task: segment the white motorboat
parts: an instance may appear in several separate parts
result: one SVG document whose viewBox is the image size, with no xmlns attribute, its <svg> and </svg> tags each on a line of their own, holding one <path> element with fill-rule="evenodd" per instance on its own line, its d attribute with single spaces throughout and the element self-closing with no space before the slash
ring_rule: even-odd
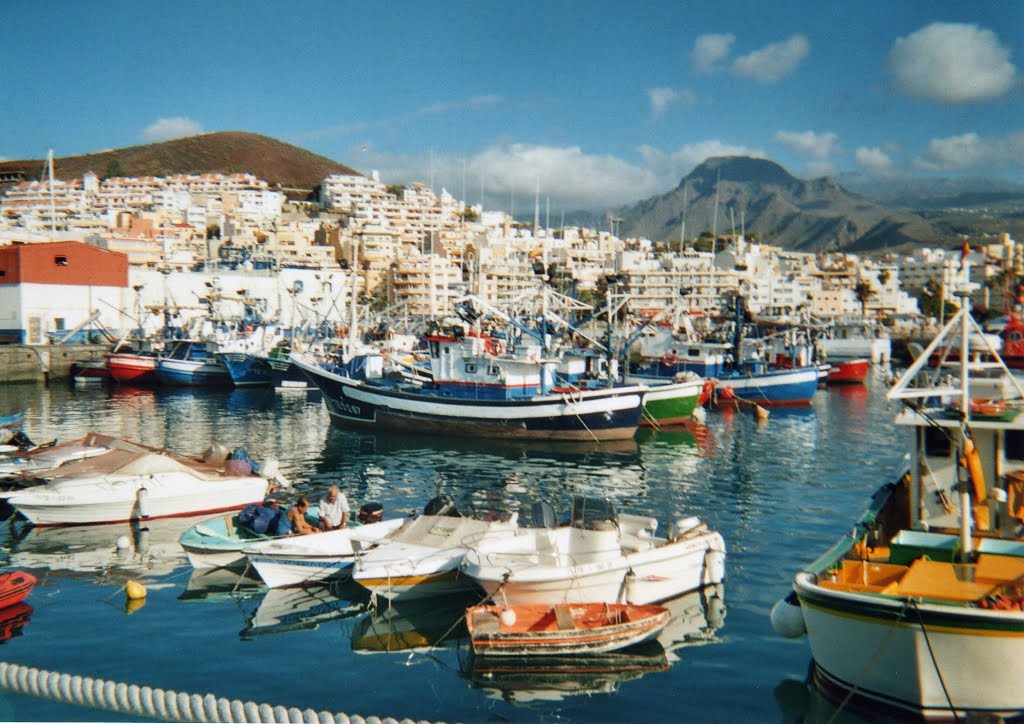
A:
<svg viewBox="0 0 1024 724">
<path fill-rule="evenodd" d="M 207 514 L 241 508 L 250 503 L 262 501 L 272 487 L 288 482 L 277 473 L 276 461 L 266 461 L 263 475 L 254 474 L 251 465 L 216 454 L 218 446 L 204 459 L 190 457 L 117 438 L 92 433 L 84 438 L 84 446 L 110 448 L 103 455 L 66 462 L 51 470 L 39 470 L 32 473 L 34 487 L 0 494 L 19 513 L 36 526 L 105 523 Z"/>
<path fill-rule="evenodd" d="M 459 566 L 468 549 L 467 540 L 486 541 L 490 535 L 516 529 L 517 515 L 506 521 L 485 521 L 460 516 L 449 498 L 442 496 L 429 502 L 423 515 L 406 521 L 402 526 L 357 557 L 353 570 L 353 579 L 376 596 L 392 600 L 405 600 L 466 593 L 475 590 L 474 582 L 460 573 Z"/>
<path fill-rule="evenodd" d="M 65 463 L 91 458 L 110 452 L 112 448 L 102 443 L 103 436 L 91 434 L 81 439 L 41 446 L 25 451 L 16 451 L 0 460 L 0 476 L 12 476 L 42 470 L 52 470 Z"/>
<path fill-rule="evenodd" d="M 405 517 L 320 533 L 280 538 L 251 543 L 242 548 L 242 552 L 268 587 L 275 588 L 300 585 L 347 577 L 358 553 L 373 545 L 403 525 Z"/>
<path fill-rule="evenodd" d="M 652 518 L 618 513 L 611 501 L 575 496 L 569 526 L 554 526 L 554 515 L 547 516 L 550 527 L 514 529 L 472 543 L 460 567 L 463 574 L 477 583 L 496 602 L 513 604 L 593 603 L 597 602 L 647 604 L 662 601 L 724 580 L 725 545 L 722 537 L 693 516 L 678 521 L 667 537 L 654 536 L 658 521 Z"/>
</svg>

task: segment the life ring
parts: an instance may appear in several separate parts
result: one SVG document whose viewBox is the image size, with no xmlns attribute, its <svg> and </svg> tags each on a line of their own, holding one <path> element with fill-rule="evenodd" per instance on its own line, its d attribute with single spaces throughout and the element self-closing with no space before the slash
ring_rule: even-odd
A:
<svg viewBox="0 0 1024 724">
<path fill-rule="evenodd" d="M 977 398 L 971 398 L 968 404 L 968 408 L 971 415 L 984 416 L 993 416 L 1000 415 L 1006 412 L 1007 406 L 1004 401 L 995 399 Z M 961 403 L 958 401 L 953 404 L 956 409 L 960 409 Z"/>
<path fill-rule="evenodd" d="M 669 367 L 673 367 L 679 362 L 679 358 L 675 354 L 671 353 L 666 353 L 662 358 L 662 362 L 665 366 Z"/>
<path fill-rule="evenodd" d="M 484 348 L 487 353 L 496 356 L 500 355 L 504 349 L 501 340 L 492 337 L 488 337 L 485 342 Z"/>
</svg>

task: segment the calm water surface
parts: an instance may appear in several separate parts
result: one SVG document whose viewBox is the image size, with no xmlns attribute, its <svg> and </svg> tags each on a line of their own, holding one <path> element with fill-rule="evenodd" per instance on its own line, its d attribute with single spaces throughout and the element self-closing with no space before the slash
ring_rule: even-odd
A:
<svg viewBox="0 0 1024 724">
<path fill-rule="evenodd" d="M 199 453 L 213 442 L 246 447 L 255 460 L 275 456 L 299 491 L 318 496 L 330 483 L 340 484 L 352 503 L 381 501 L 387 515 L 420 508 L 434 494 L 450 493 L 464 511 L 507 512 L 538 498 L 564 502 L 575 492 L 613 497 L 623 510 L 656 516 L 663 527 L 678 516 L 697 515 L 724 535 L 728 550 L 725 586 L 671 602 L 676 617 L 666 644 L 609 664 L 588 667 L 573 659 L 526 667 L 484 666 L 474 661 L 456 621 L 463 601 L 367 613 L 357 591 L 341 586 L 274 592 L 221 576 L 195 577 L 175 540 L 195 520 L 154 521 L 142 530 L 124 525 L 33 531 L 5 523 L 1 540 L 7 563 L 32 571 L 41 581 L 28 599 L 33 610 L 28 620 L 0 622 L 0 660 L 62 672 L 225 697 L 361 715 L 447 721 L 811 721 L 827 719 L 835 710 L 802 686 L 811 660 L 806 640 L 786 641 L 772 632 L 767 615 L 795 572 L 845 532 L 879 483 L 893 478 L 904 451 L 880 379 L 866 386 L 819 390 L 810 409 L 774 410 L 765 424 L 744 411 L 712 411 L 703 426 L 639 434 L 628 444 L 550 446 L 357 433 L 332 427 L 316 394 L 254 390 L 224 392 L 21 386 L 0 386 L 0 415 L 27 408 L 26 431 L 35 442 L 72 438 L 93 430 L 189 453 Z M 113 714 L 0 692 L 0 720 L 118 720 Z M 150 593 L 141 609 L 126 611 L 123 585 L 132 578 L 143 581 Z M 129 535 L 131 550 L 117 554 L 114 542 Z"/>
</svg>

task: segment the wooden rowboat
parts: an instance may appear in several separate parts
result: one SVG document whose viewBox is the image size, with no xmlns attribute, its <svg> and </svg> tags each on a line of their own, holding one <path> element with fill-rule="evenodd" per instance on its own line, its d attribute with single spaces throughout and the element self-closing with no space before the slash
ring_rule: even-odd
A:
<svg viewBox="0 0 1024 724">
<path fill-rule="evenodd" d="M 37 581 L 35 577 L 25 571 L 15 570 L 0 574 L 0 608 L 5 608 L 19 603 L 25 599 Z"/>
<path fill-rule="evenodd" d="M 585 603 L 549 605 L 529 604 L 506 606 L 478 606 L 468 609 L 466 619 L 474 653 L 479 655 L 532 656 L 601 653 L 618 650 L 655 638 L 667 624 L 670 617 L 669 609 L 656 605 Z"/>
</svg>

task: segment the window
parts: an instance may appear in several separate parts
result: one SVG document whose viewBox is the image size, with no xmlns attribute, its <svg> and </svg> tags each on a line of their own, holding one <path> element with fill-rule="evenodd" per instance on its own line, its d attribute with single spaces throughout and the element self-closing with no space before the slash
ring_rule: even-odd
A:
<svg viewBox="0 0 1024 724">
<path fill-rule="evenodd" d="M 57 255 L 54 260 L 55 264 L 59 266 L 68 266 L 68 260 L 66 256 L 62 255 Z"/>
<path fill-rule="evenodd" d="M 54 318 L 54 327 L 56 331 L 65 331 L 65 318 Z"/>
<path fill-rule="evenodd" d="M 952 443 L 950 439 L 950 433 L 947 429 L 939 427 L 929 427 L 924 429 L 925 454 L 934 457 L 942 457 L 950 455 L 952 448 Z"/>
<path fill-rule="evenodd" d="M 475 374 L 477 370 L 477 366 L 476 363 L 468 362 L 465 365 L 465 372 L 468 374 Z"/>
<path fill-rule="evenodd" d="M 1007 459 L 1014 460 L 1024 460 L 1024 431 L 1020 430 L 1007 430 L 1005 433 L 1005 454 Z"/>
</svg>

